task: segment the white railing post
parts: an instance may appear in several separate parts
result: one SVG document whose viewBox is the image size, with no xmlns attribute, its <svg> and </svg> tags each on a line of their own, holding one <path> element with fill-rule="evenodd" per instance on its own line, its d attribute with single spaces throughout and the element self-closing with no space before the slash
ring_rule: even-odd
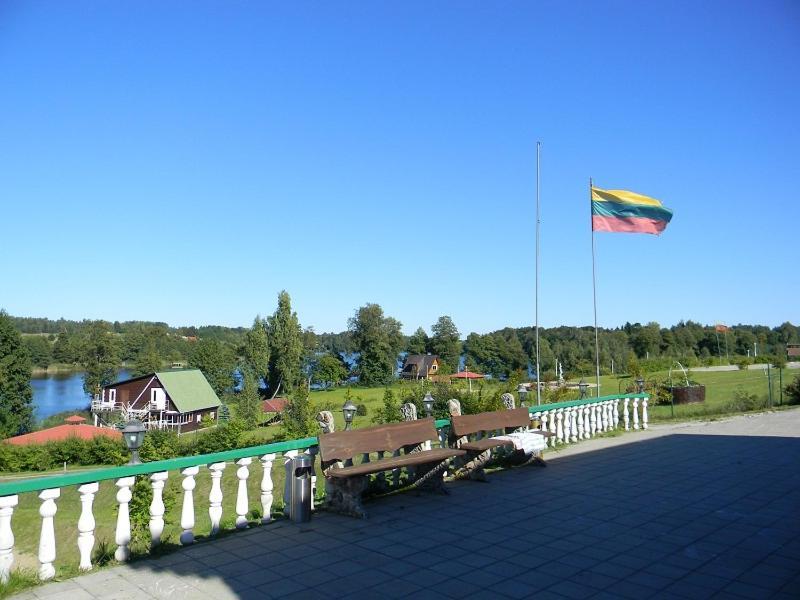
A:
<svg viewBox="0 0 800 600">
<path fill-rule="evenodd" d="M 575 443 L 580 440 L 578 429 L 578 422 L 579 408 L 573 407 L 570 409 L 571 421 L 571 442 Z"/>
<path fill-rule="evenodd" d="M 272 465 L 276 457 L 276 453 L 261 455 L 260 460 L 263 468 L 263 472 L 260 486 L 261 490 L 262 518 L 262 524 L 268 523 L 272 520 L 271 516 L 271 512 L 273 500 L 273 484 L 271 476 Z"/>
<path fill-rule="evenodd" d="M 584 418 L 584 412 L 582 406 L 576 407 L 577 417 L 577 441 L 585 439 Z"/>
<path fill-rule="evenodd" d="M 79 533 L 77 543 L 79 550 L 80 560 L 79 569 L 83 571 L 91 570 L 92 566 L 91 561 L 91 552 L 93 548 L 95 540 L 94 532 L 95 528 L 95 519 L 93 513 L 93 502 L 96 494 L 99 488 L 99 483 L 94 482 L 78 486 L 78 491 L 80 495 L 81 509 L 81 513 L 78 522 L 78 529 Z"/>
<path fill-rule="evenodd" d="M 53 519 L 57 511 L 57 506 L 55 501 L 60 495 L 60 488 L 45 489 L 41 491 L 38 496 L 42 503 L 39 509 L 39 513 L 42 518 L 42 523 L 38 551 L 38 557 L 40 564 L 38 575 L 41 580 L 47 580 L 52 579 L 55 575 L 55 569 L 53 565 L 56 555 L 56 548 Z"/>
<path fill-rule="evenodd" d="M 633 399 L 632 407 L 633 417 L 633 429 L 636 430 L 640 429 L 639 422 L 639 413 L 638 409 L 639 397 Z"/>
<path fill-rule="evenodd" d="M 648 411 L 648 398 L 646 395 L 642 400 L 642 428 L 646 430 L 648 427 L 649 420 Z"/>
<path fill-rule="evenodd" d="M 591 411 L 589 405 L 584 405 L 582 409 L 584 413 L 584 426 L 585 432 L 584 439 L 590 439 L 592 434 L 591 427 Z"/>
<path fill-rule="evenodd" d="M 550 431 L 552 435 L 550 436 L 551 447 L 555 447 L 557 444 L 557 422 L 556 415 L 555 411 L 549 411 L 550 421 L 549 419 L 550 425 Z"/>
<path fill-rule="evenodd" d="M 610 415 L 610 401 L 604 401 L 602 406 L 603 416 L 603 431 L 607 433 L 610 429 L 610 424 L 611 420 Z"/>
<path fill-rule="evenodd" d="M 211 523 L 210 535 L 213 536 L 219 532 L 221 519 L 223 511 L 222 507 L 223 493 L 221 487 L 221 480 L 226 464 L 224 461 L 210 464 L 208 466 L 211 478 L 211 489 L 209 493 L 209 515 Z"/>
<path fill-rule="evenodd" d="M 132 497 L 132 493 L 131 489 L 135 483 L 135 476 L 119 478 L 115 484 L 119 488 L 115 498 L 119 504 L 116 527 L 115 540 L 117 547 L 114 555 L 116 560 L 120 562 L 127 561 L 130 557 L 130 551 L 129 546 L 131 539 L 131 527 L 129 513 L 129 503 Z"/>
<path fill-rule="evenodd" d="M 249 527 L 247 516 L 249 505 L 247 485 L 247 480 L 249 476 L 249 471 L 248 467 L 252 461 L 251 457 L 237 459 L 236 463 L 239 467 L 236 472 L 238 480 L 238 485 L 236 505 L 236 514 L 237 512 L 236 525 L 236 529 L 245 529 Z"/>
<path fill-rule="evenodd" d="M 547 411 L 540 412 L 540 430 L 547 432 L 549 431 L 548 424 L 548 415 Z M 549 439 L 545 438 L 545 442 L 547 443 Z"/>
<path fill-rule="evenodd" d="M 563 409 L 563 440 L 565 444 L 569 444 L 571 440 L 571 409 L 568 407 Z"/>
<path fill-rule="evenodd" d="M 14 508 L 18 505 L 18 495 L 11 495 L 9 496 L 0 497 L 0 583 L 7 583 L 9 579 L 14 560 L 13 554 L 14 540 L 15 542 L 11 524 Z"/>
<path fill-rule="evenodd" d="M 151 538 L 151 548 L 154 548 L 160 544 L 165 523 L 164 522 L 165 506 L 163 500 L 163 491 L 168 475 L 167 471 L 153 473 L 150 477 L 153 496 L 149 509 L 150 514 L 149 527 Z"/>
<path fill-rule="evenodd" d="M 557 443 L 564 443 L 564 438 L 563 415 L 563 409 L 556 409 L 556 437 Z"/>
<path fill-rule="evenodd" d="M 180 524 L 183 531 L 180 536 L 180 541 L 182 545 L 188 545 L 192 544 L 194 540 L 193 529 L 195 522 L 193 495 L 193 491 L 196 484 L 194 478 L 199 472 L 199 466 L 193 466 L 180 470 L 183 477 L 182 486 L 184 493 Z"/>
<path fill-rule="evenodd" d="M 629 398 L 625 397 L 623 403 L 623 414 L 624 428 L 627 432 L 630 429 L 629 424 L 630 419 L 629 418 Z"/>
<path fill-rule="evenodd" d="M 589 407 L 590 429 L 590 437 L 593 437 L 597 432 L 597 415 L 596 406 L 592 403 Z"/>
<path fill-rule="evenodd" d="M 619 399 L 614 399 L 612 407 L 612 415 L 613 429 L 617 429 L 619 425 Z"/>
</svg>

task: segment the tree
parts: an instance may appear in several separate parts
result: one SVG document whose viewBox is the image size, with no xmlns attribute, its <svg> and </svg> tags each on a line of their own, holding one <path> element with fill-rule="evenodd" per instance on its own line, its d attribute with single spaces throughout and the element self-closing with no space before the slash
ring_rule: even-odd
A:
<svg viewBox="0 0 800 600">
<path fill-rule="evenodd" d="M 308 437 L 315 435 L 316 425 L 314 417 L 313 407 L 309 398 L 307 389 L 302 388 L 297 388 L 292 394 L 290 400 L 285 409 L 282 415 L 282 420 L 284 431 L 289 439 L 298 439 Z"/>
<path fill-rule="evenodd" d="M 444 374 L 456 372 L 458 369 L 462 346 L 459 332 L 450 317 L 445 315 L 440 317 L 431 329 L 432 333 L 430 340 L 430 344 L 431 352 L 439 356 L 443 369 Z"/>
<path fill-rule="evenodd" d="M 73 364 L 78 361 L 78 357 L 76 355 L 76 349 L 71 335 L 66 330 L 62 330 L 58 335 L 54 343 L 52 352 L 55 362 L 65 364 Z"/>
<path fill-rule="evenodd" d="M 416 331 L 409 337 L 406 349 L 409 354 L 424 354 L 428 351 L 429 343 L 429 338 L 423 327 L 418 327 Z"/>
<path fill-rule="evenodd" d="M 382 308 L 377 304 L 370 303 L 356 310 L 355 315 L 348 322 L 355 351 L 359 353 L 358 362 L 359 381 L 365 385 L 380 385 L 388 383 L 394 379 L 396 368 L 396 362 L 397 356 L 403 344 L 403 339 L 400 322 L 393 318 L 384 316 Z"/>
<path fill-rule="evenodd" d="M 200 369 L 217 395 L 221 396 L 228 390 L 232 389 L 235 383 L 234 374 L 237 365 L 236 357 L 232 349 L 229 345 L 213 339 L 202 339 L 195 344 L 189 359 L 189 366 Z"/>
<path fill-rule="evenodd" d="M 148 340 L 145 344 L 137 353 L 134 360 L 131 371 L 132 376 L 136 377 L 160 371 L 162 367 L 163 363 L 162 359 L 157 350 L 155 342 Z"/>
<path fill-rule="evenodd" d="M 29 431 L 33 424 L 33 392 L 30 384 L 31 370 L 31 363 L 27 350 L 23 344 L 21 336 L 14 327 L 6 312 L 0 309 L 0 437 L 5 438 Z"/>
<path fill-rule="evenodd" d="M 296 313 L 291 311 L 291 300 L 289 294 L 284 290 L 278 295 L 278 306 L 274 314 L 268 318 L 267 330 L 269 341 L 270 354 L 269 359 L 269 378 L 270 388 L 276 390 L 281 384 L 289 393 L 299 386 L 302 380 L 301 364 L 304 350 L 302 332 Z"/>
<path fill-rule="evenodd" d="M 262 420 L 263 412 L 261 408 L 261 399 L 259 393 L 259 384 L 254 372 L 248 368 L 244 368 L 243 373 L 243 384 L 241 392 L 238 395 L 238 404 L 236 416 L 243 421 L 248 429 L 252 429 L 258 426 Z"/>
<path fill-rule="evenodd" d="M 245 333 L 245 337 L 243 349 L 243 355 L 244 365 L 249 368 L 257 379 L 266 384 L 269 372 L 270 351 L 267 330 L 267 323 L 257 315 L 250 330 Z"/>
<path fill-rule="evenodd" d="M 44 368 L 48 367 L 52 359 L 52 349 L 50 343 L 47 338 L 41 335 L 29 335 L 22 338 L 30 357 L 33 366 Z"/>
<path fill-rule="evenodd" d="M 119 364 L 119 348 L 115 335 L 110 331 L 111 327 L 108 323 L 101 321 L 93 321 L 87 329 L 86 334 L 80 345 L 80 362 L 84 370 L 83 383 L 84 392 L 91 397 L 99 395 L 103 386 L 114 382 Z"/>
<path fill-rule="evenodd" d="M 347 377 L 348 370 L 341 358 L 330 353 L 325 353 L 316 363 L 313 373 L 313 379 L 320 384 L 325 384 L 336 385 Z"/>
</svg>

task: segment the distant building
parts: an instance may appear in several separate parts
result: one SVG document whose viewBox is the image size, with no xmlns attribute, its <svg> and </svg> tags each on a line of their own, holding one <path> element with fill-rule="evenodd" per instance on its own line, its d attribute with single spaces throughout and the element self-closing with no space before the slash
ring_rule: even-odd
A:
<svg viewBox="0 0 800 600">
<path fill-rule="evenodd" d="M 267 416 L 266 424 L 270 424 L 280 422 L 281 418 L 281 414 L 285 409 L 289 402 L 288 398 L 282 397 L 277 397 L 275 398 L 263 400 L 262 405 L 262 410 Z"/>
<path fill-rule="evenodd" d="M 104 428 L 86 424 L 86 418 L 74 415 L 65 419 L 65 424 L 18 436 L 7 439 L 6 442 L 13 445 L 22 445 L 43 444 L 54 441 L 62 441 L 72 437 L 84 440 L 90 440 L 99 436 L 118 440 L 122 438 L 122 433 L 115 429 Z"/>
<path fill-rule="evenodd" d="M 415 354 L 406 356 L 403 368 L 400 374 L 401 378 L 406 379 L 428 379 L 437 374 L 440 367 L 439 355 L 424 354 Z"/>
<path fill-rule="evenodd" d="M 91 409 L 95 416 L 95 422 L 110 420 L 105 417 L 116 412 L 120 413 L 120 420 L 138 419 L 149 429 L 171 429 L 181 433 L 197 430 L 203 420 L 216 423 L 220 404 L 219 399 L 199 369 L 187 369 L 158 372 L 124 381 L 113 383 L 103 387 L 101 394 L 92 401 Z"/>
</svg>

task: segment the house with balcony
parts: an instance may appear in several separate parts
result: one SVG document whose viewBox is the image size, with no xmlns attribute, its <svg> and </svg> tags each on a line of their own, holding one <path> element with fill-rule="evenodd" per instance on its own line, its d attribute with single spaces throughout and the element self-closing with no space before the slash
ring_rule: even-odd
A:
<svg viewBox="0 0 800 600">
<path fill-rule="evenodd" d="M 158 372 L 103 386 L 101 394 L 92 401 L 91 409 L 97 425 L 109 425 L 119 421 L 138 419 L 149 429 L 170 429 L 182 433 L 196 430 L 206 423 L 216 423 L 221 402 L 200 370 L 196 369 L 184 369 Z"/>
<path fill-rule="evenodd" d="M 440 360 L 438 355 L 424 354 L 411 354 L 406 357 L 403 368 L 400 374 L 401 378 L 414 380 L 423 379 L 430 379 L 432 376 L 437 375 L 440 367 Z"/>
</svg>

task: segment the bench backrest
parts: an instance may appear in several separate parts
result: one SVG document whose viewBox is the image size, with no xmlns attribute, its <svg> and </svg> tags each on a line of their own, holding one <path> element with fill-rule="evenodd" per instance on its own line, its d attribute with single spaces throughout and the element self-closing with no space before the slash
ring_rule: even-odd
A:
<svg viewBox="0 0 800 600">
<path fill-rule="evenodd" d="M 522 407 L 510 410 L 501 410 L 470 415 L 451 416 L 452 433 L 458 437 L 470 435 L 482 431 L 502 430 L 508 428 L 528 427 L 530 423 L 530 416 L 527 407 Z"/>
<path fill-rule="evenodd" d="M 405 446 L 418 445 L 429 440 L 436 440 L 438 436 L 433 417 L 416 420 L 324 434 L 319 436 L 319 448 L 322 461 L 344 460 L 356 457 L 362 454 L 382 451 L 391 453 Z"/>
</svg>

